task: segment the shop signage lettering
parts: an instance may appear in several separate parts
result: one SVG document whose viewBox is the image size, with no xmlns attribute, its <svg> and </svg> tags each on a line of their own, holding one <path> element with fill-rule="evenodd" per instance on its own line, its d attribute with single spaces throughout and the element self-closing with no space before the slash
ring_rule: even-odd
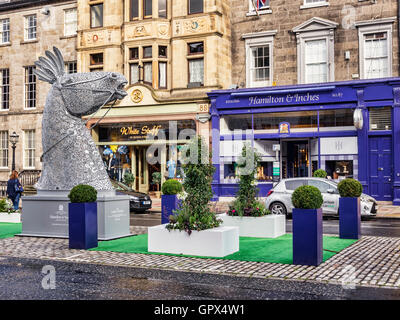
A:
<svg viewBox="0 0 400 320">
<path fill-rule="evenodd" d="M 162 127 L 161 125 L 154 125 L 153 127 L 143 126 L 140 130 L 140 128 L 127 127 L 123 127 L 120 129 L 121 135 L 125 136 L 130 135 L 148 135 L 157 136 L 159 131 Z"/>
<path fill-rule="evenodd" d="M 276 104 L 288 103 L 317 102 L 321 99 L 319 94 L 312 94 L 308 93 L 303 95 L 299 94 L 287 94 L 286 96 L 280 97 L 269 96 L 261 97 L 256 96 L 252 97 L 249 97 L 249 104 L 252 105 Z"/>
</svg>

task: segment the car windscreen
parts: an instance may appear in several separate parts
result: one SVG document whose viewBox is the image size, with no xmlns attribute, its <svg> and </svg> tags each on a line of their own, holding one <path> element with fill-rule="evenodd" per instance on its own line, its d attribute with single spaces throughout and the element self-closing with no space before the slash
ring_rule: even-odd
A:
<svg viewBox="0 0 400 320">
<path fill-rule="evenodd" d="M 306 180 L 300 179 L 298 180 L 293 180 L 285 181 L 285 186 L 287 190 L 294 190 L 301 186 L 306 185 L 307 185 Z"/>
</svg>

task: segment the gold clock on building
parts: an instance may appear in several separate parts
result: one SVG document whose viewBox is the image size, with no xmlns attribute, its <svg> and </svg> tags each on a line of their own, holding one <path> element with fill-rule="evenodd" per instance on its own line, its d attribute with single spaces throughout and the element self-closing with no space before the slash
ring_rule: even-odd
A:
<svg viewBox="0 0 400 320">
<path fill-rule="evenodd" d="M 131 98 L 134 103 L 140 103 L 143 99 L 143 93 L 138 89 L 134 89 L 136 90 L 133 90 L 131 94 Z"/>
</svg>

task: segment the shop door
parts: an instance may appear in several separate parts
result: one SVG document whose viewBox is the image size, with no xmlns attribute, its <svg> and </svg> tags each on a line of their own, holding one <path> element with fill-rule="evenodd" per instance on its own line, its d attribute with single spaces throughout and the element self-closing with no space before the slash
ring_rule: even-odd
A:
<svg viewBox="0 0 400 320">
<path fill-rule="evenodd" d="M 309 146 L 308 141 L 287 141 L 287 167 L 286 169 L 288 178 L 303 177 L 309 177 Z"/>
<path fill-rule="evenodd" d="M 393 168 L 392 159 L 392 141 L 391 137 L 374 137 L 369 139 L 369 172 L 370 178 L 369 185 L 370 195 L 377 200 L 384 201 L 392 201 L 392 172 Z"/>
<path fill-rule="evenodd" d="M 136 165 L 134 171 L 136 174 L 135 184 L 136 188 L 139 192 L 143 192 L 147 193 L 149 189 L 148 178 L 148 168 L 146 158 L 146 148 L 142 147 L 136 147 L 135 150 L 135 158 L 134 160 Z"/>
</svg>

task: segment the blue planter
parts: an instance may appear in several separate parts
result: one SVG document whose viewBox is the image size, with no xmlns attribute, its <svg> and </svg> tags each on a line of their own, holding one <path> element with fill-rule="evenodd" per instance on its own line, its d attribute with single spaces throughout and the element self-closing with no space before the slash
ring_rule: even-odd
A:
<svg viewBox="0 0 400 320">
<path fill-rule="evenodd" d="M 171 211 L 176 210 L 177 210 L 179 205 L 180 201 L 177 197 L 177 195 L 162 195 L 161 198 L 161 205 L 162 209 L 161 222 L 162 224 L 169 223 L 169 216 L 175 214 Z"/>
<path fill-rule="evenodd" d="M 339 200 L 339 234 L 340 238 L 345 239 L 359 239 L 361 236 L 361 217 L 360 198 L 340 197 Z"/>
<path fill-rule="evenodd" d="M 308 265 L 317 266 L 323 262 L 323 244 L 322 221 L 322 209 L 298 209 L 294 208 L 292 214 L 293 236 L 293 264 L 300 265 Z"/>
<path fill-rule="evenodd" d="M 98 246 L 98 235 L 97 212 L 97 202 L 93 202 L 89 203 L 69 203 L 69 248 L 74 249 L 85 249 L 94 248 Z"/>
</svg>

